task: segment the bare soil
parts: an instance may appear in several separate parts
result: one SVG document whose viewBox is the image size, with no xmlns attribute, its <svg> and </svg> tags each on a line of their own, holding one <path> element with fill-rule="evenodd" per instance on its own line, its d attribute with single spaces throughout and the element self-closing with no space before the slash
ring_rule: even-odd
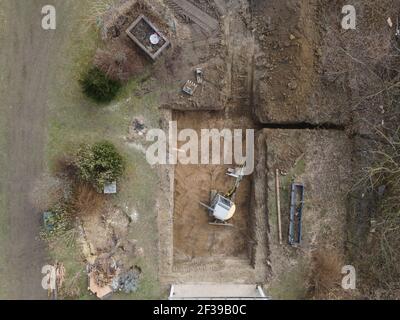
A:
<svg viewBox="0 0 400 320">
<path fill-rule="evenodd" d="M 261 211 L 254 213 L 251 207 L 254 184 L 252 177 L 246 177 L 240 187 L 235 201 L 238 205 L 237 213 L 232 220 L 234 228 L 210 226 L 207 210 L 199 205 L 199 201 L 208 203 L 211 189 L 215 188 L 222 192 L 228 191 L 234 181 L 225 174 L 227 168 L 234 166 L 196 165 L 178 165 L 169 167 L 161 183 L 163 190 L 170 195 L 169 201 L 163 205 L 159 212 L 161 262 L 160 269 L 163 283 L 204 281 L 219 283 L 227 282 L 242 283 L 264 282 L 266 275 L 265 261 L 266 241 L 266 222 Z M 253 129 L 257 127 L 253 120 L 251 101 L 251 93 L 253 76 L 251 63 L 254 52 L 254 44 L 252 33 L 248 30 L 249 14 L 247 10 L 247 1 L 220 1 L 218 7 L 209 5 L 208 10 L 217 10 L 216 17 L 223 11 L 226 15 L 220 18 L 220 33 L 206 36 L 200 32 L 195 23 L 185 23 L 180 19 L 176 29 L 179 33 L 175 44 L 178 54 L 166 57 L 165 66 L 169 72 L 165 72 L 161 63 L 158 79 L 164 84 L 161 99 L 163 107 L 173 111 L 170 119 L 178 121 L 178 129 L 190 128 L 199 131 L 204 128 Z M 180 90 L 188 78 L 195 82 L 194 71 L 197 66 L 203 69 L 205 81 L 192 97 L 182 94 Z M 182 12 L 173 11 L 178 18 Z M 163 126 L 167 128 L 167 119 Z"/>
<path fill-rule="evenodd" d="M 326 5 L 324 1 L 316 0 L 307 1 L 295 0 L 284 1 L 276 0 L 266 2 L 253 0 L 251 8 L 256 39 L 259 45 L 259 51 L 255 57 L 255 72 L 256 82 L 254 90 L 257 119 L 263 123 L 299 123 L 303 122 L 314 123 L 330 123 L 341 124 L 349 122 L 349 116 L 345 109 L 348 91 L 337 84 L 327 84 L 323 77 L 323 64 L 329 52 L 330 44 L 324 41 L 327 28 L 323 9 Z M 337 6 L 338 13 L 341 7 Z M 329 64 L 328 68 L 335 67 Z"/>
<path fill-rule="evenodd" d="M 213 226 L 207 223 L 211 221 L 205 208 L 201 206 L 198 202 L 209 203 L 211 190 L 216 190 L 224 194 L 230 190 L 234 183 L 234 178 L 228 177 L 226 173 L 229 167 L 233 168 L 239 164 L 229 165 L 186 165 L 178 164 L 175 169 L 174 229 L 174 254 L 176 263 L 199 257 L 221 256 L 228 257 L 240 257 L 244 258 L 248 257 L 249 234 L 248 228 L 251 186 L 251 176 L 246 177 L 242 182 L 237 193 L 235 203 L 237 207 L 236 214 L 230 222 L 234 227 Z M 226 127 L 227 120 L 215 114 L 198 117 L 195 112 L 178 112 L 175 118 L 179 125 L 178 130 L 189 128 L 196 129 L 200 138 L 200 129 L 215 128 L 220 130 Z M 230 123 L 229 127 L 234 126 Z"/>
</svg>

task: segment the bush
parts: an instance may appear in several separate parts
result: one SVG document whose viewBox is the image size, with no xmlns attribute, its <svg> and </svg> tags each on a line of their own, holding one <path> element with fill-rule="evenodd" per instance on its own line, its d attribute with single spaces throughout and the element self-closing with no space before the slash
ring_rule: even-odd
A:
<svg viewBox="0 0 400 320">
<path fill-rule="evenodd" d="M 105 49 L 97 49 L 94 59 L 94 65 L 111 79 L 123 82 L 127 81 L 133 77 L 143 73 L 147 60 L 135 49 L 121 42 L 114 42 Z"/>
<path fill-rule="evenodd" d="M 43 220 L 44 225 L 43 229 L 40 233 L 40 237 L 44 240 L 49 240 L 63 236 L 67 234 L 67 232 L 73 229 L 73 221 L 70 212 L 71 211 L 67 203 L 62 202 L 55 205 L 52 209 L 48 211 L 48 216 L 43 216 Z"/>
<path fill-rule="evenodd" d="M 114 99 L 117 94 L 122 86 L 121 81 L 111 79 L 97 67 L 93 67 L 84 75 L 80 81 L 83 91 L 85 95 L 97 102 L 109 102 Z"/>
<path fill-rule="evenodd" d="M 85 145 L 81 147 L 77 154 L 76 161 L 76 165 L 78 169 L 78 174 L 80 179 L 93 185 L 98 191 L 103 191 L 105 184 L 115 181 L 122 175 L 124 168 L 124 163 L 122 157 L 111 143 L 105 141 L 97 143 L 92 146 Z"/>
<path fill-rule="evenodd" d="M 309 294 L 312 299 L 331 299 L 340 297 L 343 293 L 340 285 L 342 276 L 341 273 L 341 269 L 344 264 L 341 257 L 337 251 L 329 248 L 321 248 L 313 253 L 310 278 L 309 283 Z"/>
</svg>

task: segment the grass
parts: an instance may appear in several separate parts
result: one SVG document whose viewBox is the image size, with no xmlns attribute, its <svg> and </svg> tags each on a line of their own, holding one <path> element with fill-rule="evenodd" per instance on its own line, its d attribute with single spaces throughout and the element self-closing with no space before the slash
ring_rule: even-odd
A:
<svg viewBox="0 0 400 320">
<path fill-rule="evenodd" d="M 371 295 L 374 299 L 374 292 L 381 290 L 383 295 L 380 298 L 399 299 L 400 277 L 400 252 L 399 254 L 400 240 L 399 228 L 400 222 L 400 128 L 388 134 L 384 134 L 380 129 L 376 129 L 377 133 L 386 143 L 380 145 L 379 149 L 372 152 L 373 156 L 377 159 L 373 165 L 365 169 L 365 174 L 358 186 L 368 185 L 376 194 L 381 186 L 385 187 L 383 194 L 377 196 L 376 200 L 377 204 L 377 210 L 375 218 L 376 222 L 376 233 L 370 235 L 372 240 L 361 248 L 355 247 L 351 249 L 357 253 L 362 282 L 366 295 Z"/>
<path fill-rule="evenodd" d="M 6 204 L 7 206 L 6 191 L 6 179 L 5 175 L 7 171 L 7 121 L 8 115 L 6 102 L 4 104 L 7 90 L 6 86 L 7 82 L 5 79 L 6 75 L 5 68 L 5 64 L 0 63 L 0 96 L 3 103 L 0 104 L 0 166 L 3 170 L 0 170 L 0 298 L 6 298 L 7 288 L 9 281 L 7 281 L 6 276 L 8 273 L 7 267 L 6 250 L 9 232 L 9 225 Z M 8 3 L 4 1 L 0 1 L 0 41 L 2 41 L 5 33 L 7 19 L 6 15 Z"/>
<path fill-rule="evenodd" d="M 330 299 L 336 297 L 340 297 L 343 293 L 340 285 L 342 277 L 341 273 L 341 269 L 344 264 L 342 258 L 334 249 L 326 248 L 321 248 L 314 252 L 313 251 L 312 264 L 312 271 L 310 275 L 309 285 L 310 287 L 310 297 L 314 299 Z"/>
<path fill-rule="evenodd" d="M 6 274 L 6 246 L 8 235 L 8 219 L 6 205 L 6 179 L 4 175 L 6 171 L 5 169 L 7 165 L 6 156 L 6 150 L 7 142 L 5 138 L 6 136 L 5 130 L 6 126 L 5 124 L 6 120 L 6 112 L 0 107 L 0 166 L 3 170 L 0 170 L 0 297 L 3 297 L 5 293 L 3 288 L 6 282 L 3 278 Z"/>
<path fill-rule="evenodd" d="M 157 189 L 158 179 L 156 174 L 147 163 L 144 154 L 128 146 L 124 141 L 123 137 L 127 134 L 129 125 L 134 116 L 143 116 L 146 120 L 148 126 L 156 127 L 158 123 L 158 98 L 157 93 L 150 93 L 143 97 L 132 95 L 142 85 L 143 79 L 138 78 L 131 81 L 120 91 L 114 101 L 98 108 L 96 103 L 87 98 L 83 94 L 79 84 L 80 71 L 90 65 L 96 49 L 101 43 L 97 31 L 94 27 L 82 28 L 74 22 L 85 21 L 86 14 L 92 10 L 96 1 L 76 1 L 71 5 L 79 7 L 72 10 L 81 13 L 81 17 L 72 17 L 68 24 L 72 38 L 60 48 L 63 64 L 58 66 L 53 82 L 54 88 L 63 88 L 51 92 L 49 103 L 50 109 L 48 131 L 48 142 L 46 152 L 49 168 L 54 169 L 57 158 L 64 154 L 73 153 L 82 142 L 93 143 L 102 140 L 108 140 L 115 144 L 122 154 L 126 161 L 126 171 L 118 188 L 120 192 L 114 200 L 117 205 L 135 208 L 140 214 L 139 220 L 130 230 L 131 238 L 138 240 L 138 245 L 144 248 L 145 256 L 135 262 L 143 269 L 143 278 L 138 292 L 127 296 L 116 295 L 116 297 L 135 299 L 160 297 L 160 290 L 158 280 L 157 242 L 158 236 L 154 195 Z M 86 279 L 84 267 L 76 247 L 68 246 L 61 242 L 51 249 L 53 258 L 65 264 L 68 275 L 73 276 L 81 272 L 77 282 L 82 289 L 79 293 L 79 298 L 85 299 L 89 298 L 87 290 L 83 290 Z"/>
<path fill-rule="evenodd" d="M 50 255 L 53 261 L 59 261 L 63 263 L 66 271 L 66 276 L 65 283 L 63 288 L 66 299 L 75 299 L 77 298 L 81 300 L 93 299 L 87 289 L 87 277 L 85 271 L 85 264 L 83 263 L 78 245 L 74 242 L 69 241 L 65 238 L 61 238 L 54 242 L 50 246 Z"/>
<path fill-rule="evenodd" d="M 279 279 L 277 279 L 272 283 L 268 289 L 268 295 L 272 296 L 275 300 L 299 300 L 306 299 L 308 290 L 307 286 L 308 280 L 308 267 L 306 263 L 300 258 L 299 264 L 292 268 L 281 274 Z"/>
</svg>

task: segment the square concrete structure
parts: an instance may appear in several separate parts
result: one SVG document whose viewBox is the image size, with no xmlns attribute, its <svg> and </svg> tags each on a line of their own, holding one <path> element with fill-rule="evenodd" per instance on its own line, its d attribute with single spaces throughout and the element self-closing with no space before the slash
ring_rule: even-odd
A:
<svg viewBox="0 0 400 320">
<path fill-rule="evenodd" d="M 129 27 L 126 31 L 127 35 L 148 55 L 151 59 L 156 60 L 163 51 L 168 47 L 170 43 L 164 35 L 143 15 L 140 15 Z M 151 43 L 150 37 L 153 35 L 157 35 L 160 41 L 156 44 Z"/>
</svg>

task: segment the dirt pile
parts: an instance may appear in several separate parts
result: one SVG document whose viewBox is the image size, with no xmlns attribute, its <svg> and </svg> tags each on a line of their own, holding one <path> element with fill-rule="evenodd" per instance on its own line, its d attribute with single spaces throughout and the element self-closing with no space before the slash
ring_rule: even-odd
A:
<svg viewBox="0 0 400 320">
<path fill-rule="evenodd" d="M 307 1 L 294 0 L 286 1 L 274 0 L 272 1 L 253 1 L 251 9 L 256 40 L 259 45 L 259 51 L 255 56 L 254 108 L 258 120 L 263 123 L 300 123 L 305 122 L 318 124 L 323 123 L 331 123 L 340 124 L 348 122 L 349 118 L 344 108 L 347 97 L 347 90 L 337 85 L 327 83 L 323 77 L 324 60 L 329 53 L 329 43 L 326 43 L 325 36 L 327 28 L 325 24 L 326 14 L 324 1 L 315 0 Z M 334 67 L 329 64 L 328 69 Z"/>
</svg>

